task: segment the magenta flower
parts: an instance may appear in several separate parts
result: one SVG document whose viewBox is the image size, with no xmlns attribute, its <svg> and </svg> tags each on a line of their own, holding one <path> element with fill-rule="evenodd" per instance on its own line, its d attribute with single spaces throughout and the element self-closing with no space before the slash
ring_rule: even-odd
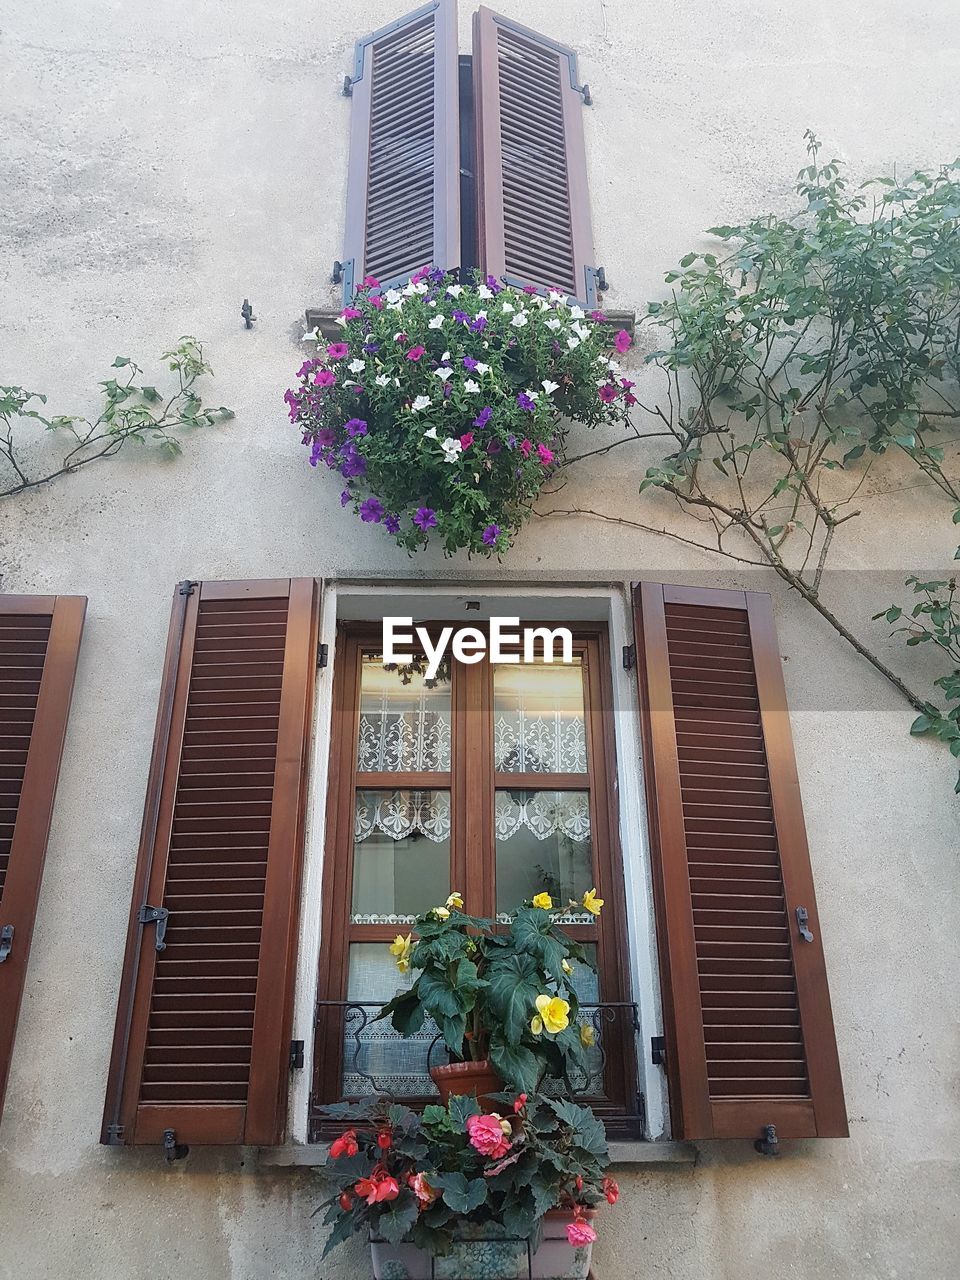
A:
<svg viewBox="0 0 960 1280">
<path fill-rule="evenodd" d="M 554 458 L 553 452 L 545 445 L 541 443 L 537 447 L 537 451 L 540 462 L 543 466 L 547 466 L 553 462 Z"/>
<path fill-rule="evenodd" d="M 535 403 L 531 397 L 522 391 L 516 398 L 516 402 L 521 409 L 528 412 L 535 412 Z"/>
<path fill-rule="evenodd" d="M 384 516 L 385 510 L 381 502 L 376 497 L 370 497 L 363 502 L 360 507 L 360 517 L 363 522 L 367 522 L 380 523 Z"/>
<path fill-rule="evenodd" d="M 340 502 L 342 507 L 346 506 L 350 503 L 352 496 L 348 489 L 344 489 L 341 493 L 340 498 Z"/>
<path fill-rule="evenodd" d="M 538 291 L 537 286 L 530 284 L 523 287 L 523 292 L 528 295 L 535 295 Z"/>
<path fill-rule="evenodd" d="M 328 369 L 321 368 L 317 373 L 314 379 L 314 384 L 321 387 L 329 387 L 334 385 L 336 381 L 334 373 Z"/>
<path fill-rule="evenodd" d="M 308 374 L 316 367 L 318 362 L 314 359 L 311 359 L 304 362 L 298 371 L 297 378 L 303 378 Z"/>
<path fill-rule="evenodd" d="M 503 450 L 498 440 L 495 437 L 490 439 L 486 450 L 488 455 L 494 455 L 498 454 Z"/>
<path fill-rule="evenodd" d="M 492 274 L 488 274 L 485 282 L 487 287 L 496 294 L 502 291 L 502 287 L 497 280 Z"/>
<path fill-rule="evenodd" d="M 425 531 L 437 526 L 437 521 L 435 513 L 431 508 L 421 507 L 416 512 L 412 520 L 421 530 Z"/>
<path fill-rule="evenodd" d="M 460 443 L 463 450 L 467 449 L 474 443 L 474 434 L 471 432 L 467 432 L 460 436 Z"/>
<path fill-rule="evenodd" d="M 618 393 L 616 387 L 608 383 L 599 388 L 599 397 L 603 403 L 608 404 L 612 403 L 617 397 Z"/>
<path fill-rule="evenodd" d="M 493 416 L 493 409 L 489 406 L 485 406 L 474 420 L 472 425 L 476 428 L 483 429 Z"/>
<path fill-rule="evenodd" d="M 525 460 L 528 459 L 533 448 L 533 444 L 530 440 L 525 438 L 520 444 L 520 450 Z"/>
<path fill-rule="evenodd" d="M 482 540 L 485 545 L 490 546 L 494 546 L 501 533 L 499 526 L 494 523 L 490 523 L 484 530 L 482 534 Z"/>
<path fill-rule="evenodd" d="M 620 385 L 624 390 L 629 391 L 633 389 L 636 383 L 626 378 L 620 378 Z"/>
<path fill-rule="evenodd" d="M 297 420 L 299 413 L 299 402 L 295 392 L 288 389 L 284 395 L 284 401 L 288 406 L 289 418 L 293 423 Z"/>
<path fill-rule="evenodd" d="M 590 312 L 590 318 L 597 323 L 605 323 L 607 318 L 603 312 L 599 310 L 594 310 Z"/>
<path fill-rule="evenodd" d="M 371 295 L 368 300 L 371 306 L 378 311 L 383 309 L 385 305 L 383 298 L 379 295 Z"/>
<path fill-rule="evenodd" d="M 417 362 L 422 358 L 425 353 L 425 348 L 422 346 L 414 346 L 407 352 L 405 357 L 408 361 Z"/>
<path fill-rule="evenodd" d="M 620 330 L 617 334 L 614 341 L 614 346 L 618 353 L 623 354 L 629 350 L 632 344 L 632 340 L 629 333 L 625 330 Z"/>
<path fill-rule="evenodd" d="M 363 420 L 352 418 L 345 425 L 346 433 L 351 437 L 363 436 L 367 434 L 367 423 Z"/>
<path fill-rule="evenodd" d="M 327 353 L 329 357 L 334 360 L 339 360 L 345 358 L 349 353 L 349 346 L 345 343 L 334 343 L 327 346 Z"/>
<path fill-rule="evenodd" d="M 379 288 L 380 283 L 378 279 L 371 275 L 367 275 L 362 282 L 362 287 L 367 288 Z"/>
<path fill-rule="evenodd" d="M 624 395 L 624 401 L 627 406 L 632 406 L 638 403 L 637 397 L 631 392 L 627 391 Z"/>
<path fill-rule="evenodd" d="M 334 442 L 335 438 L 335 434 L 332 428 L 323 428 L 316 432 L 315 439 L 318 444 L 323 448 L 329 448 Z"/>
<path fill-rule="evenodd" d="M 362 317 L 362 311 L 361 311 L 354 307 L 348 306 L 340 313 L 340 318 L 347 320 L 357 319 Z"/>
</svg>

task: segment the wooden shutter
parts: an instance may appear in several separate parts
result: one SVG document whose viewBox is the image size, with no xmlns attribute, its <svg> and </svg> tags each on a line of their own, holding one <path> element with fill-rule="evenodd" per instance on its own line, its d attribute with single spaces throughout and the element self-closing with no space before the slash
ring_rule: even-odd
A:
<svg viewBox="0 0 960 1280">
<path fill-rule="evenodd" d="M 474 16 L 474 80 L 475 92 L 479 257 L 482 270 L 516 286 L 555 287 L 591 306 L 597 299 L 583 126 L 584 90 L 579 84 L 575 51 L 482 7 Z"/>
<path fill-rule="evenodd" d="M 372 274 L 385 288 L 406 282 L 415 271 L 428 264 L 447 270 L 460 266 L 459 86 L 456 0 L 434 0 L 421 8 L 359 41 L 351 83 L 352 105 L 344 263 L 344 298 L 348 301 L 364 278 Z"/>
<path fill-rule="evenodd" d="M 181 584 L 174 599 L 138 860 L 101 1141 L 112 1144 L 159 1143 L 171 1129 L 178 1144 L 271 1144 L 282 1140 L 289 1058 L 307 755 L 317 654 L 317 585 L 311 578 Z M 161 908 L 170 914 L 158 923 L 143 920 L 144 908 Z"/>
<path fill-rule="evenodd" d="M 25 977 L 86 606 L 85 597 L 39 597 L 0 595 L 0 1110 L 3 1100 Z"/>
<path fill-rule="evenodd" d="M 634 594 L 646 752 L 645 770 L 651 819 L 669 1077 L 675 1137 L 694 1138 L 760 1137 L 765 1125 L 774 1124 L 780 1137 L 847 1136 L 847 1122 L 811 871 L 771 600 L 764 594 L 640 584 Z M 805 908 L 811 941 L 805 940 L 797 912 Z"/>
</svg>

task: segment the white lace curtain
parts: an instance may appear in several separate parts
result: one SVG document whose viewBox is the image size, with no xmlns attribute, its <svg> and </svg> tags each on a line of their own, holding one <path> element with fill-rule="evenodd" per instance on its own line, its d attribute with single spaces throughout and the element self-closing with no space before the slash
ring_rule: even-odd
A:
<svg viewBox="0 0 960 1280">
<path fill-rule="evenodd" d="M 451 823 L 449 792 L 444 791 L 398 790 L 387 792 L 358 790 L 356 798 L 355 821 L 355 842 L 360 843 L 377 831 L 398 842 L 416 833 L 438 843 L 449 839 Z M 517 792 L 499 791 L 495 803 L 495 828 L 497 839 L 506 840 L 525 827 L 541 842 L 557 834 L 579 842 L 589 842 L 591 835 L 589 800 L 587 792 L 531 791 Z"/>
</svg>

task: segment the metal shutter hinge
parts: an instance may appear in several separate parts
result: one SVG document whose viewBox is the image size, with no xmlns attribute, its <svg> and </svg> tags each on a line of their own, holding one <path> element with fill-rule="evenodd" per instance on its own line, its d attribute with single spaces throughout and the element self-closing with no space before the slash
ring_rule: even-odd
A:
<svg viewBox="0 0 960 1280">
<path fill-rule="evenodd" d="M 634 668 L 636 664 L 636 645 L 632 644 L 623 646 L 622 657 L 623 668 L 628 671 Z"/>
<path fill-rule="evenodd" d="M 123 1137 L 125 1130 L 125 1126 L 121 1124 L 112 1124 L 107 1126 L 106 1132 L 109 1145 L 123 1145 Z"/>
<path fill-rule="evenodd" d="M 290 1045 L 289 1066 L 291 1070 L 300 1070 L 304 1068 L 305 1058 L 304 1042 L 301 1038 L 300 1040 L 291 1040 Z"/>
<path fill-rule="evenodd" d="M 585 106 L 593 106 L 593 100 L 589 84 L 584 83 L 579 90 L 582 96 L 583 102 Z"/>
<path fill-rule="evenodd" d="M 163 1151 L 165 1160 L 170 1163 L 183 1159 L 189 1154 L 189 1145 L 177 1143 L 175 1130 L 171 1128 L 163 1130 Z"/>
<path fill-rule="evenodd" d="M 772 1124 L 763 1126 L 763 1136 L 755 1140 L 754 1147 L 759 1154 L 766 1156 L 775 1156 L 779 1154 L 779 1144 L 776 1126 Z"/>
<path fill-rule="evenodd" d="M 803 906 L 796 907 L 796 917 L 800 934 L 804 941 L 810 943 L 814 941 L 814 936 L 809 927 L 809 918 L 807 909 Z"/>
<path fill-rule="evenodd" d="M 638 1090 L 636 1097 L 638 1122 L 641 1135 L 645 1133 L 647 1128 L 647 1113 L 645 1095 L 642 1090 Z"/>
<path fill-rule="evenodd" d="M 14 934 L 14 927 L 11 923 L 0 928 L 0 963 L 5 962 L 11 953 Z"/>
<path fill-rule="evenodd" d="M 655 1036 L 651 1038 L 651 1061 L 653 1065 L 664 1066 L 666 1059 L 666 1044 L 664 1036 Z"/>
<path fill-rule="evenodd" d="M 145 904 L 139 910 L 137 919 L 140 924 L 144 925 L 152 923 L 156 925 L 155 948 L 158 952 L 165 950 L 165 936 L 169 914 L 168 908 L 160 907 L 155 907 Z"/>
<path fill-rule="evenodd" d="M 184 596 L 188 596 L 192 595 L 197 585 L 197 582 L 189 580 L 184 580 L 178 584 L 178 594 Z"/>
<path fill-rule="evenodd" d="M 329 652 L 328 644 L 324 643 L 319 643 L 317 651 L 317 668 L 326 668 L 328 664 Z"/>
</svg>

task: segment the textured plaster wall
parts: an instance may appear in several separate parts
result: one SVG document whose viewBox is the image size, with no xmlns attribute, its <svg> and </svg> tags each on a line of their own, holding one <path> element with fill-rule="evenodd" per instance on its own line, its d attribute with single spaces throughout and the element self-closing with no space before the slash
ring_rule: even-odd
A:
<svg viewBox="0 0 960 1280">
<path fill-rule="evenodd" d="M 407 557 L 339 508 L 327 482 L 309 470 L 279 398 L 298 362 L 302 308 L 333 301 L 327 274 L 340 246 L 349 104 L 337 94 L 355 36 L 405 12 L 403 1 L 229 4 L 212 0 L 0 0 L 0 379 L 47 391 L 54 412 L 93 411 L 95 384 L 118 351 L 148 362 L 182 332 L 202 336 L 217 374 L 206 393 L 237 410 L 237 421 L 192 440 L 179 463 L 125 457 L 0 507 L 0 590 L 89 594 L 90 609 L 0 1142 L 0 1276 L 28 1280 L 83 1276 L 240 1280 L 363 1275 L 361 1250 L 321 1265 L 310 1174 L 257 1172 L 253 1155 L 198 1154 L 168 1170 L 155 1151 L 106 1151 L 97 1138 L 171 586 L 179 578 L 366 575 L 649 578 L 750 586 L 755 580 L 678 543 L 575 518 L 534 521 L 504 566 Z M 936 748 L 905 737 L 909 712 L 889 688 L 799 604 L 776 595 L 851 1124 L 849 1142 L 792 1144 L 777 1163 L 758 1160 L 743 1143 L 704 1149 L 697 1166 L 625 1173 L 622 1203 L 604 1218 L 595 1269 L 601 1280 L 646 1276 L 686 1280 L 953 1280 L 960 1250 L 957 1067 L 957 823 L 952 766 Z M 706 5 L 689 0 L 500 0 L 500 9 L 577 46 L 597 103 L 585 116 L 598 255 L 614 285 L 607 304 L 629 309 L 660 293 L 662 275 L 708 226 L 769 208 L 787 211 L 808 125 L 860 176 L 951 160 L 960 148 L 957 99 L 960 23 L 955 0 L 808 0 L 802 5 L 755 0 Z M 867 518 L 849 526 L 828 591 L 832 603 L 864 630 L 906 569 L 949 567 L 956 539 L 942 506 L 910 476 L 885 475 L 861 495 Z M 618 451 L 571 476 L 560 504 L 632 513 L 645 456 Z M 247 333 L 237 315 L 247 295 L 259 320 Z M 462 3 L 464 48 L 472 6 Z"/>
</svg>

